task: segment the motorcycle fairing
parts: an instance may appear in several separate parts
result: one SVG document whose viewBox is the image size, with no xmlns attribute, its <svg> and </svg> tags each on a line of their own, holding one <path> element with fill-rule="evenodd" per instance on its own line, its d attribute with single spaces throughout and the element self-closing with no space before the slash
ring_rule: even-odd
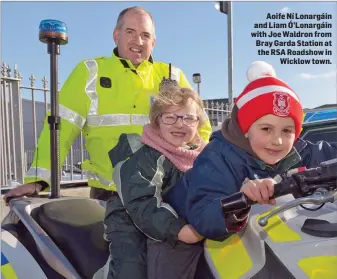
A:
<svg viewBox="0 0 337 279">
<path fill-rule="evenodd" d="M 1 253 L 1 270 L 2 278 L 8 279 L 13 278 L 11 279 L 16 279 L 18 278 L 15 271 L 14 270 L 12 266 L 9 262 L 8 260 L 2 252 Z"/>
<path fill-rule="evenodd" d="M 337 238 L 321 238 L 308 235 L 301 231 L 301 227 L 307 218 L 320 218 L 331 222 L 335 221 L 337 208 L 335 204 L 326 204 L 323 208 L 318 211 L 308 211 L 299 207 L 290 210 L 275 216 L 269 219 L 269 225 L 263 228 L 258 225 L 257 219 L 265 215 L 265 213 L 273 207 L 267 206 L 254 205 L 247 226 L 237 234 L 233 235 L 224 241 L 220 242 L 205 240 L 205 256 L 215 278 L 237 279 L 260 278 L 253 276 L 258 274 L 263 268 L 267 268 L 266 255 L 266 248 L 270 249 L 271 253 L 278 259 L 278 269 L 284 269 L 285 273 L 289 271 L 289 278 L 304 279 L 316 279 L 321 278 L 330 279 L 337 278 L 337 272 L 331 271 L 336 269 L 337 247 Z M 312 256 L 317 260 L 316 264 L 305 264 Z M 294 198 L 288 197 L 280 199 L 279 204 Z M 331 259 L 325 261 L 322 259 Z"/>
<path fill-rule="evenodd" d="M 309 211 L 300 207 L 294 208 L 280 215 L 282 220 L 292 231 L 301 236 L 301 240 L 290 242 L 275 242 L 268 236 L 265 241 L 275 254 L 290 272 L 298 279 L 306 278 L 323 278 L 332 279 L 337 278 L 337 269 L 336 265 L 337 251 L 337 238 L 321 237 L 314 236 L 304 233 L 301 228 L 307 218 L 314 218 L 326 220 L 330 222 L 336 221 L 337 204 L 333 203 L 329 203 L 317 211 Z M 329 277 L 332 271 L 333 277 Z M 325 260 L 323 259 L 333 259 L 331 260 Z"/>
<path fill-rule="evenodd" d="M 8 279 L 15 279 L 28 278 L 27 276 L 30 274 L 34 274 L 34 279 L 47 279 L 47 277 L 26 248 L 10 233 L 8 231 L 1 229 L 1 271 L 2 275 L 1 278 Z"/>
<path fill-rule="evenodd" d="M 53 241 L 34 219 L 31 215 L 32 210 L 42 205 L 42 204 L 50 202 L 54 200 L 39 198 L 24 198 L 14 202 L 11 208 L 12 213 L 3 220 L 2 225 L 7 224 L 15 224 L 20 220 L 32 236 L 41 255 L 45 260 L 51 268 L 52 268 L 64 277 L 67 278 L 81 279 L 81 278 L 65 256 L 63 254 Z M 15 253 L 16 258 L 20 258 L 19 259 L 20 264 L 22 260 L 16 251 Z M 18 278 L 26 278 L 27 274 L 26 272 L 25 276 Z M 29 254 L 30 259 L 34 258 Z M 36 279 L 35 273 L 32 273 Z M 71 199 L 77 199 L 72 197 Z M 3 241 L 3 235 L 2 237 L 2 243 Z"/>
</svg>

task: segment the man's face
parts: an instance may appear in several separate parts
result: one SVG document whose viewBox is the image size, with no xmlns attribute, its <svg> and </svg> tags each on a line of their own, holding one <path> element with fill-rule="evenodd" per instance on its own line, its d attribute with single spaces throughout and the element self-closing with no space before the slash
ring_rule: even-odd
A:
<svg viewBox="0 0 337 279">
<path fill-rule="evenodd" d="M 154 28 L 153 23 L 149 15 L 136 12 L 132 11 L 128 11 L 123 17 L 122 24 L 120 28 L 114 30 L 113 37 L 118 49 L 118 53 L 121 58 L 129 59 L 136 67 L 144 60 L 149 59 L 155 44 L 155 39 Z"/>
</svg>

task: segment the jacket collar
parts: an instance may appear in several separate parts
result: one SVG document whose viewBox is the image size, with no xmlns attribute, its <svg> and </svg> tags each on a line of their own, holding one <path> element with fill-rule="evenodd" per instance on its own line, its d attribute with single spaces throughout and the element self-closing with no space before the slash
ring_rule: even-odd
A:
<svg viewBox="0 0 337 279">
<path fill-rule="evenodd" d="M 122 65 L 124 68 L 129 69 L 136 70 L 136 67 L 132 64 L 130 60 L 125 58 L 122 58 L 119 56 L 117 47 L 115 48 L 114 48 L 112 56 L 119 60 Z M 154 62 L 153 59 L 152 55 L 151 54 L 148 60 L 146 60 L 142 61 L 138 67 L 137 70 L 144 68 L 145 68 Z"/>
</svg>

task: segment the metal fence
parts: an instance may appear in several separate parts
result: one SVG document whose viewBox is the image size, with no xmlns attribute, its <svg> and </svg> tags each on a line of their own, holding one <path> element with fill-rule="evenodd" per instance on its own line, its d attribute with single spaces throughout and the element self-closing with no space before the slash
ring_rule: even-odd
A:
<svg viewBox="0 0 337 279">
<path fill-rule="evenodd" d="M 14 68 L 14 75 L 11 77 L 9 68 L 4 64 L 1 69 L 1 84 L 0 107 L 0 185 L 8 185 L 12 181 L 22 181 L 24 173 L 24 165 L 23 157 L 24 159 L 23 132 L 22 121 L 21 117 L 22 113 L 21 98 L 20 77 L 16 68 Z"/>
<path fill-rule="evenodd" d="M 220 129 L 221 123 L 228 117 L 231 112 L 231 108 L 229 104 L 227 103 L 216 101 L 209 101 L 205 100 L 204 102 L 204 106 L 207 113 L 213 129 L 213 131 L 215 130 Z"/>
<path fill-rule="evenodd" d="M 29 86 L 23 86 L 23 78 L 15 64 L 13 71 L 5 62 L 1 66 L 0 119 L 0 186 L 13 186 L 23 183 L 24 174 L 29 168 L 33 160 L 35 148 L 43 123 L 46 114 L 49 108 L 49 95 L 48 80 L 44 75 L 41 80 L 41 86 L 37 85 L 36 78 L 33 74 L 29 76 Z M 86 178 L 80 169 L 80 164 L 85 159 L 89 158 L 89 155 L 84 148 L 84 139 L 81 133 L 72 146 L 67 156 L 62 168 L 61 181 L 82 180 Z M 221 122 L 230 114 L 230 108 L 227 103 L 210 101 L 204 101 L 205 109 L 210 119 L 213 130 L 219 129 Z"/>
</svg>

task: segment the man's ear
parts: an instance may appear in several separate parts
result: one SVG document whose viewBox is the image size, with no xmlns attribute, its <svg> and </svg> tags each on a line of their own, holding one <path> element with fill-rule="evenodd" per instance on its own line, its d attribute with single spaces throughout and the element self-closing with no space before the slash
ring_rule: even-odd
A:
<svg viewBox="0 0 337 279">
<path fill-rule="evenodd" d="M 154 46 L 155 48 L 156 38 L 154 38 L 152 44 L 152 48 L 154 48 Z"/>
<path fill-rule="evenodd" d="M 116 27 L 113 32 L 113 39 L 116 45 L 118 45 L 119 33 L 119 31 Z"/>
</svg>

